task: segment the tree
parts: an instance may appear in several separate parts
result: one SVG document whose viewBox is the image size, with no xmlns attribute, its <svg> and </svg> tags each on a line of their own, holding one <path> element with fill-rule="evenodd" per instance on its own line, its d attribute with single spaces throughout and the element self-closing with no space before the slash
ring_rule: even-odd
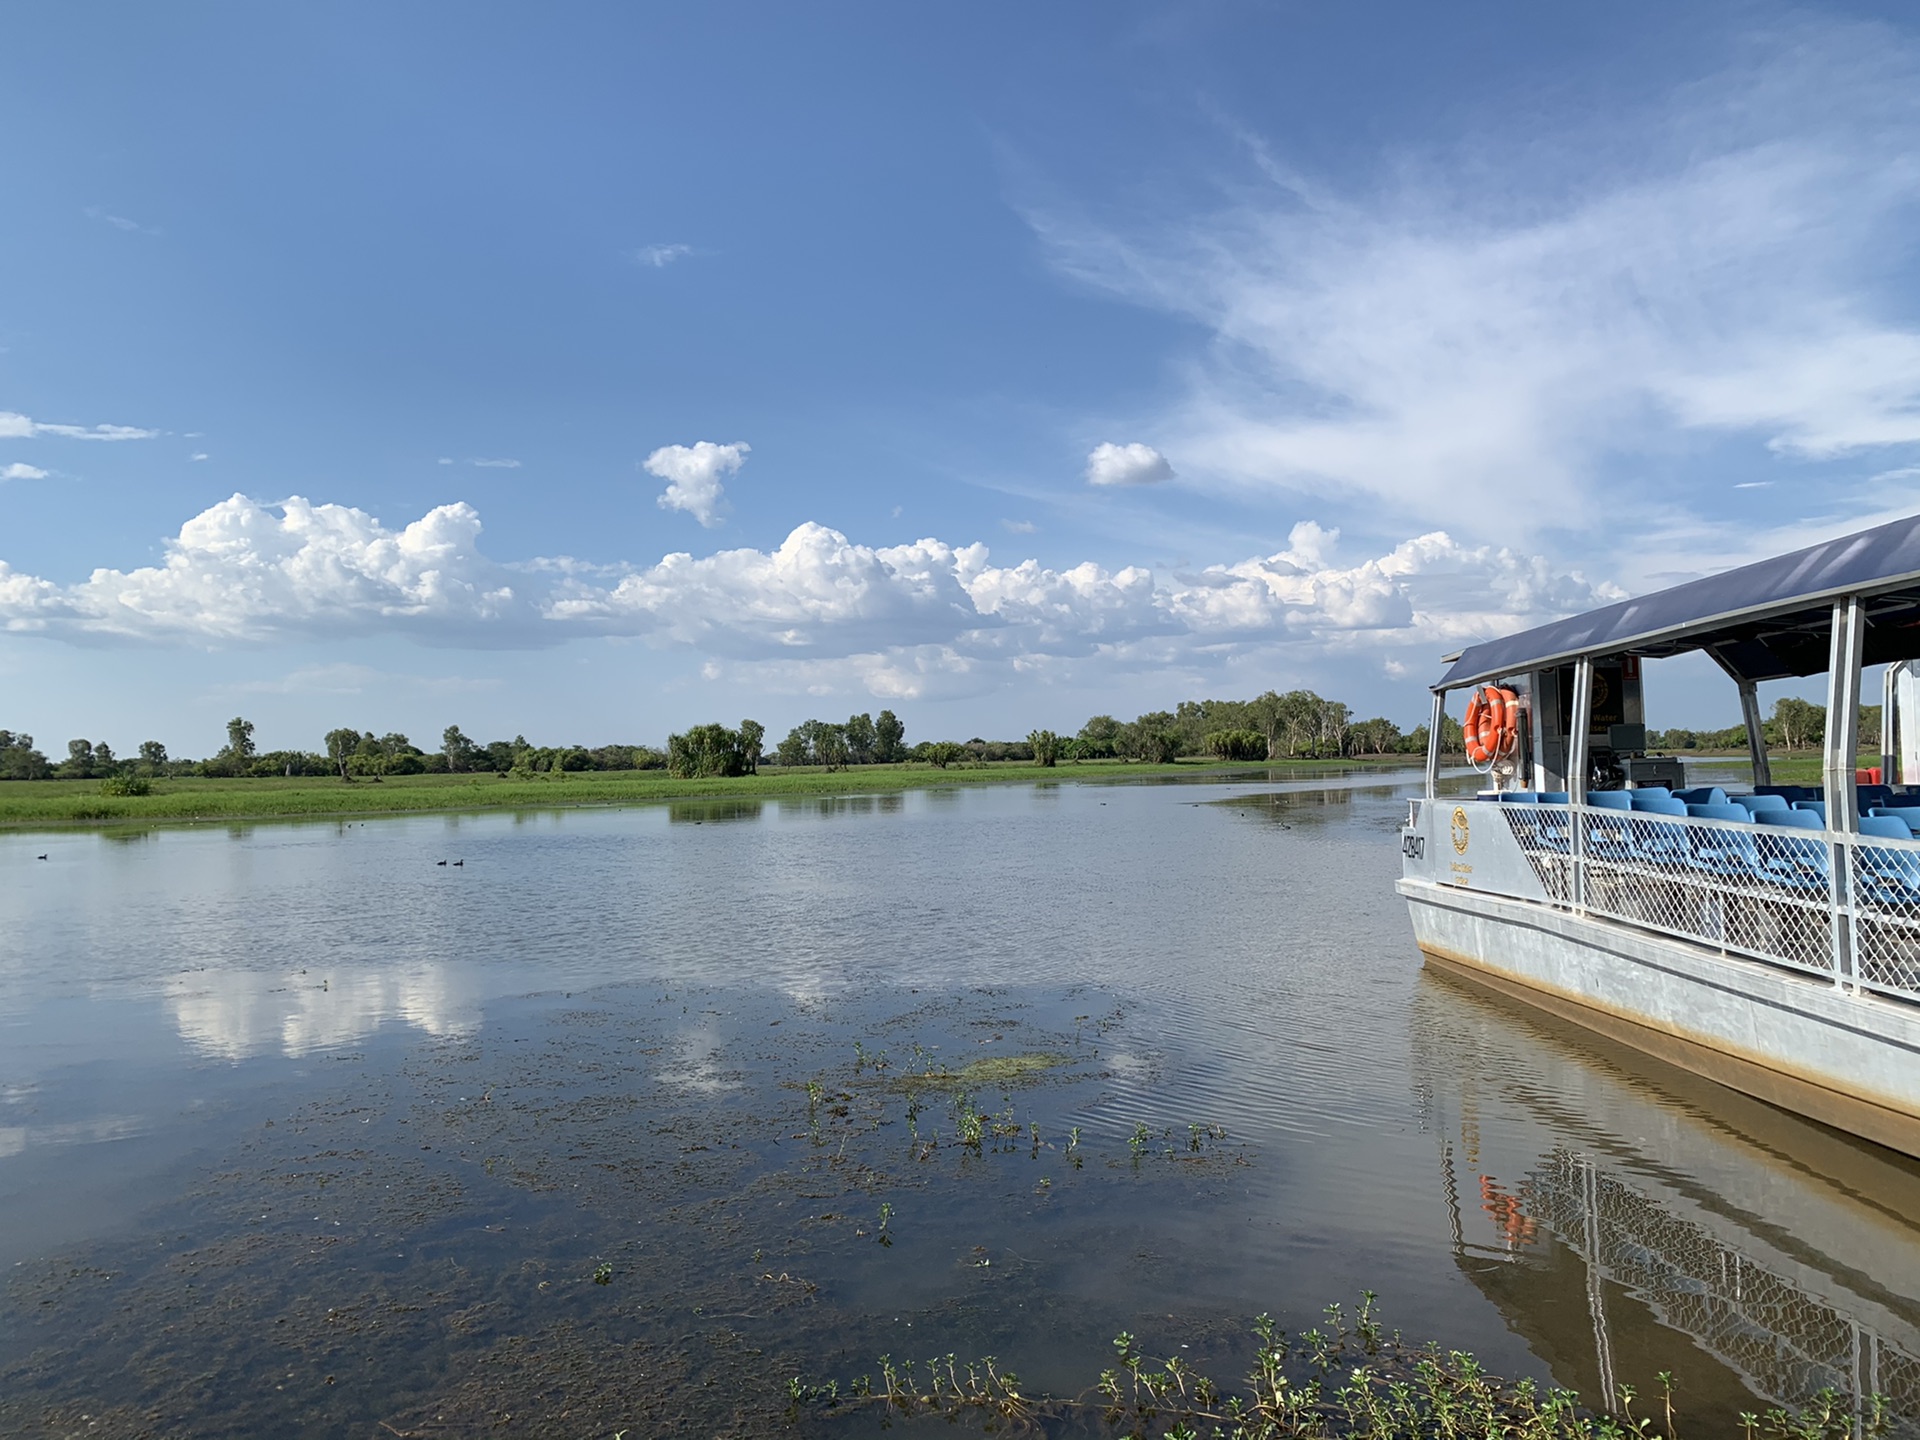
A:
<svg viewBox="0 0 1920 1440">
<path fill-rule="evenodd" d="M 466 736 L 457 725 L 449 725 L 442 733 L 442 752 L 446 758 L 449 772 L 464 772 L 473 768 L 479 750 L 470 738 Z"/>
<path fill-rule="evenodd" d="M 751 719 L 742 719 L 738 731 L 745 774 L 757 774 L 759 764 L 762 758 L 765 736 L 765 726 Z"/>
<path fill-rule="evenodd" d="M 138 751 L 140 763 L 152 770 L 158 770 L 168 765 L 168 756 L 166 746 L 161 742 L 150 740 L 141 743 Z"/>
<path fill-rule="evenodd" d="M 954 742 L 928 742 L 919 748 L 928 762 L 937 768 L 945 769 L 964 753 L 964 747 Z"/>
<path fill-rule="evenodd" d="M 336 767 L 342 782 L 350 782 L 349 764 L 361 744 L 361 734 L 351 727 L 329 731 L 324 738 L 325 751 L 329 760 Z"/>
<path fill-rule="evenodd" d="M 1278 693 L 1270 689 L 1259 696 L 1247 706 L 1248 718 L 1266 742 L 1266 760 L 1277 760 L 1281 737 L 1285 731 L 1286 706 Z"/>
<path fill-rule="evenodd" d="M 1029 733 L 1028 742 L 1032 749 L 1035 762 L 1043 767 L 1051 768 L 1056 766 L 1061 747 L 1061 739 L 1054 731 L 1037 729 Z"/>
<path fill-rule="evenodd" d="M 1790 752 L 1800 746 L 1818 744 L 1823 741 L 1826 716 L 1825 707 L 1797 697 L 1780 697 L 1776 702 L 1768 728 L 1774 732 L 1772 736 Z"/>
<path fill-rule="evenodd" d="M 1329 749 L 1334 757 L 1345 754 L 1351 712 L 1346 703 L 1316 698 L 1316 748 Z"/>
<path fill-rule="evenodd" d="M 811 746 L 809 734 L 804 725 L 794 727 L 776 748 L 776 762 L 785 769 L 809 765 L 811 758 Z"/>
<path fill-rule="evenodd" d="M 830 772 L 844 767 L 849 763 L 850 748 L 845 727 L 815 721 L 809 723 L 816 727 L 811 738 L 816 760 Z"/>
<path fill-rule="evenodd" d="M 891 710 L 882 710 L 874 721 L 875 737 L 874 758 L 877 763 L 896 763 L 904 757 L 904 726 Z"/>
<path fill-rule="evenodd" d="M 89 779 L 95 775 L 93 743 L 84 739 L 69 740 L 67 759 L 58 767 L 61 778 Z"/>
<path fill-rule="evenodd" d="M 1353 724 L 1351 735 L 1355 753 L 1362 751 L 1378 756 L 1400 749 L 1401 735 L 1398 726 L 1393 722 L 1383 717 L 1376 717 Z"/>
<path fill-rule="evenodd" d="M 1207 733 L 1203 738 L 1203 749 L 1222 761 L 1256 761 L 1266 758 L 1268 750 L 1267 740 L 1259 731 L 1251 729 L 1230 729 Z"/>
<path fill-rule="evenodd" d="M 868 713 L 851 715 L 843 728 L 850 762 L 856 764 L 872 763 L 877 742 L 876 724 Z"/>
<path fill-rule="evenodd" d="M 237 716 L 227 722 L 227 743 L 222 752 L 235 761 L 249 759 L 257 752 L 253 738 L 255 727 L 253 723 Z"/>
<path fill-rule="evenodd" d="M 1115 753 L 1127 759 L 1156 764 L 1171 763 L 1179 752 L 1179 737 L 1173 716 L 1167 712 L 1150 712 L 1119 728 L 1114 744 Z"/>
<path fill-rule="evenodd" d="M 737 776 L 747 773 L 741 733 L 717 724 L 693 726 L 684 734 L 669 735 L 668 744 L 668 771 L 678 778 L 699 778 L 719 776 Z"/>
<path fill-rule="evenodd" d="M 47 777 L 52 768 L 46 756 L 36 749 L 32 735 L 0 730 L 0 779 L 41 779 Z"/>
<path fill-rule="evenodd" d="M 1108 758 L 1115 755 L 1117 740 L 1121 730 L 1121 724 L 1111 715 L 1097 715 L 1092 717 L 1082 726 L 1077 735 L 1076 759 L 1085 758 Z"/>
</svg>

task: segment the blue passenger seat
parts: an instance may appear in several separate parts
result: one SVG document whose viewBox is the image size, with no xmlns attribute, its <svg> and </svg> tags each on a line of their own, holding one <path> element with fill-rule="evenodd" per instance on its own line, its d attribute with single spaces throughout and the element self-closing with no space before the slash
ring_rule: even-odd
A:
<svg viewBox="0 0 1920 1440">
<path fill-rule="evenodd" d="M 1776 883 L 1803 890 L 1824 890 L 1828 883 L 1830 860 L 1827 843 L 1822 839 L 1810 835 L 1764 839 L 1760 842 L 1761 872 Z M 1825 820 L 1812 811 L 1801 808 L 1757 814 L 1756 821 L 1763 827 L 1812 832 L 1824 832 Z"/>
<path fill-rule="evenodd" d="M 1720 787 L 1703 786 L 1685 789 L 1673 792 L 1674 797 L 1690 805 L 1699 804 L 1711 804 L 1722 805 L 1727 803 L 1728 796 Z"/>
<path fill-rule="evenodd" d="M 1859 807 L 1864 812 L 1874 807 L 1888 805 L 1893 795 L 1892 787 L 1882 784 L 1861 784 L 1856 787 Z"/>
<path fill-rule="evenodd" d="M 1733 878 L 1742 878 L 1761 873 L 1762 863 L 1755 839 L 1746 829 L 1751 823 L 1751 813 L 1742 806 L 1726 803 L 1694 803 L 1687 806 L 1688 817 L 1740 825 L 1742 830 L 1702 827 L 1691 827 L 1689 833 L 1694 867 L 1712 874 Z"/>
<path fill-rule="evenodd" d="M 1635 857 L 1643 861 L 1660 864 L 1685 864 L 1691 855 L 1685 826 L 1668 823 L 1671 818 L 1685 819 L 1687 812 L 1687 805 L 1662 791 L 1637 790 L 1632 792 L 1634 816 L 1632 835 Z"/>
<path fill-rule="evenodd" d="M 1632 810 L 1631 796 L 1632 792 L 1622 791 L 1590 791 L 1587 796 L 1587 803 L 1596 808 L 1618 811 L 1628 811 Z"/>
<path fill-rule="evenodd" d="M 1794 802 L 1793 807 L 1795 811 L 1817 815 L 1823 829 L 1827 818 L 1826 804 L 1824 800 L 1799 800 Z"/>
<path fill-rule="evenodd" d="M 1862 898 L 1872 903 L 1904 907 L 1920 906 L 1920 850 L 1893 846 L 1862 844 L 1857 849 L 1857 873 L 1863 888 Z M 1867 840 L 1911 840 L 1914 836 L 1904 820 L 1893 816 L 1871 815 L 1860 819 L 1860 835 Z"/>
<path fill-rule="evenodd" d="M 1730 797 L 1731 802 L 1745 808 L 1757 819 L 1765 812 L 1784 812 L 1791 808 L 1786 798 L 1778 794 L 1762 792 L 1751 795 L 1738 795 Z"/>
<path fill-rule="evenodd" d="M 1920 807 L 1908 806 L 1897 807 L 1879 806 L 1870 810 L 1868 818 L 1888 818 L 1897 820 L 1915 834 L 1920 834 Z M 1862 833 L 1866 833 L 1864 822 Z"/>
</svg>

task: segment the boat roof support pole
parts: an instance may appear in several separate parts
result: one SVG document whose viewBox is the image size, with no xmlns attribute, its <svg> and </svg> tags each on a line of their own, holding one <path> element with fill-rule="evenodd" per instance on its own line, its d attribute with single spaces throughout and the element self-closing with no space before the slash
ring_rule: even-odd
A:
<svg viewBox="0 0 1920 1440">
<path fill-rule="evenodd" d="M 1824 776 L 1829 829 L 1846 834 L 1857 834 L 1859 815 L 1857 790 L 1855 783 L 1864 628 L 1863 608 L 1857 595 L 1837 600 L 1833 607 L 1828 709 L 1825 731 Z"/>
<path fill-rule="evenodd" d="M 1902 661 L 1885 666 L 1883 674 L 1881 718 L 1881 746 L 1882 782 L 1889 785 L 1902 784 L 1901 763 L 1902 738 L 1899 733 L 1899 704 L 1898 699 L 1899 677 L 1909 668 L 1910 662 Z"/>
<path fill-rule="evenodd" d="M 1770 764 L 1756 681 L 1742 679 L 1737 684 L 1753 773 L 1753 783 L 1757 786 L 1771 785 Z"/>
<path fill-rule="evenodd" d="M 1594 668 L 1592 656 L 1584 656 L 1575 661 L 1569 732 L 1566 738 L 1566 786 L 1572 804 L 1586 803 Z"/>
<path fill-rule="evenodd" d="M 1574 665 L 1569 734 L 1563 738 L 1562 750 L 1565 757 L 1565 785 L 1573 810 L 1569 827 L 1572 900 L 1577 913 L 1585 913 L 1587 896 L 1585 855 L 1586 821 L 1579 807 L 1586 805 L 1589 770 L 1589 749 L 1594 668 L 1592 656 L 1581 656 Z"/>
<path fill-rule="evenodd" d="M 1435 690 L 1430 724 L 1425 786 L 1426 797 L 1430 800 L 1437 798 L 1437 792 L 1443 724 L 1445 713 L 1445 690 Z"/>
</svg>

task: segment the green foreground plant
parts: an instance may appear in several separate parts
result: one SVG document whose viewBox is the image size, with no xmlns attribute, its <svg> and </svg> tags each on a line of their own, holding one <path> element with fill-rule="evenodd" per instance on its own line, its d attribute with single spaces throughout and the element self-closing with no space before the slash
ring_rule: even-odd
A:
<svg viewBox="0 0 1920 1440">
<path fill-rule="evenodd" d="M 1230 1390 L 1176 1355 L 1154 1363 L 1126 1331 L 1114 1339 L 1115 1364 L 1076 1397 L 1045 1397 L 1026 1394 L 1017 1375 L 991 1356 L 963 1362 L 950 1353 L 917 1364 L 881 1356 L 878 1375 L 814 1385 L 796 1376 L 787 1387 L 794 1406 L 811 1405 L 828 1414 L 878 1406 L 887 1420 L 925 1416 L 1047 1432 L 1073 1426 L 1120 1435 L 1164 1437 L 1168 1440 L 1315 1440 L 1319 1437 L 1361 1437 L 1365 1440 L 1650 1440 L 1676 1437 L 1673 1376 L 1661 1373 L 1657 1415 L 1635 1415 L 1633 1387 L 1621 1385 L 1611 1413 L 1597 1413 L 1573 1391 L 1491 1376 L 1469 1353 L 1413 1344 L 1384 1331 L 1374 1312 L 1374 1295 L 1368 1291 L 1350 1322 L 1338 1305 L 1327 1307 L 1328 1324 L 1290 1338 L 1265 1314 L 1254 1321 L 1255 1354 L 1239 1388 Z M 1747 1440 L 1844 1440 L 1885 1435 L 1889 1419 L 1885 1397 L 1873 1396 L 1862 1418 L 1837 1393 L 1824 1389 L 1800 1409 L 1742 1415 Z"/>
</svg>

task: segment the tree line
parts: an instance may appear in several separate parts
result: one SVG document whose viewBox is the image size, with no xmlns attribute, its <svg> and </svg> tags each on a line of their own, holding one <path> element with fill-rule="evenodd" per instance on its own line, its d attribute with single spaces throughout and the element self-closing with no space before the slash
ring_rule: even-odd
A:
<svg viewBox="0 0 1920 1440">
<path fill-rule="evenodd" d="M 1823 746 L 1827 720 L 1827 706 L 1796 697 L 1780 697 L 1774 704 L 1771 715 L 1763 723 L 1763 736 L 1768 748 L 1791 752 Z M 1648 732 L 1648 747 L 1661 750 L 1744 751 L 1748 742 L 1744 724 L 1717 730 L 1672 729 Z M 1882 707 L 1862 705 L 1859 712 L 1858 741 L 1863 750 L 1880 746 L 1882 735 Z"/>
<path fill-rule="evenodd" d="M 734 727 L 707 723 L 670 736 L 665 749 L 643 744 L 535 746 L 518 734 L 512 740 L 474 741 L 455 724 L 444 728 L 437 751 L 424 750 L 403 733 L 340 728 L 327 732 L 318 751 L 256 749 L 253 722 L 237 716 L 226 723 L 226 744 L 206 759 L 175 758 L 160 741 L 143 741 L 131 755 L 117 755 L 106 741 L 70 740 L 64 759 L 49 759 L 28 734 L 0 729 L 0 779 L 71 779 L 134 783 L 170 777 L 335 777 L 348 782 L 392 775 L 490 773 L 505 777 L 602 771 L 662 770 L 686 778 L 756 774 L 763 764 L 836 770 L 858 765 L 918 762 L 938 766 L 1018 760 L 1043 765 L 1105 760 L 1158 764 L 1190 756 L 1239 761 L 1425 754 L 1429 743 L 1426 723 L 1405 731 L 1384 716 L 1356 720 L 1347 704 L 1301 689 L 1238 700 L 1182 701 L 1174 710 L 1146 712 L 1125 723 L 1108 714 L 1094 715 L 1072 735 L 1036 728 L 1023 740 L 924 741 L 908 746 L 903 722 L 889 709 L 836 722 L 809 718 L 767 752 L 765 726 L 748 718 Z M 1764 727 L 1768 746 L 1789 751 L 1818 747 L 1824 740 L 1826 707 L 1795 697 L 1780 697 Z M 1650 749 L 1741 752 L 1747 743 L 1743 725 L 1716 730 L 1672 729 L 1648 732 Z M 1878 705 L 1860 707 L 1861 746 L 1879 745 L 1882 719 Z M 1463 749 L 1460 723 L 1445 715 L 1441 750 L 1456 755 Z"/>
<path fill-rule="evenodd" d="M 1425 752 L 1427 726 L 1404 733 L 1385 717 L 1354 721 L 1347 706 L 1300 689 L 1284 693 L 1270 691 L 1249 701 L 1189 701 L 1124 722 L 1097 714 L 1070 736 L 1036 728 L 1023 740 L 931 740 L 907 745 L 905 725 L 892 710 L 855 714 L 840 722 L 808 718 L 768 751 L 765 726 L 749 718 L 732 727 L 710 722 L 670 736 L 664 749 L 644 744 L 534 746 L 523 735 L 480 743 L 452 724 L 443 730 L 437 751 L 421 747 L 403 733 L 339 728 L 326 732 L 319 750 L 259 750 L 253 722 L 237 715 L 226 723 L 226 744 L 202 760 L 171 756 L 162 741 L 144 741 L 132 755 L 117 755 L 106 741 L 71 740 L 64 759 L 49 759 L 26 733 L 0 730 L 0 778 L 101 780 L 200 777 L 336 777 L 343 781 L 421 774 L 493 773 L 504 777 L 601 771 L 662 770 L 686 778 L 755 774 L 763 764 L 836 770 L 859 765 L 919 762 L 941 767 L 968 762 L 1024 761 L 1046 765 L 1101 760 L 1161 763 L 1192 755 L 1240 761 Z M 1445 741 L 1459 749 L 1459 726 L 1449 719 Z"/>
</svg>

